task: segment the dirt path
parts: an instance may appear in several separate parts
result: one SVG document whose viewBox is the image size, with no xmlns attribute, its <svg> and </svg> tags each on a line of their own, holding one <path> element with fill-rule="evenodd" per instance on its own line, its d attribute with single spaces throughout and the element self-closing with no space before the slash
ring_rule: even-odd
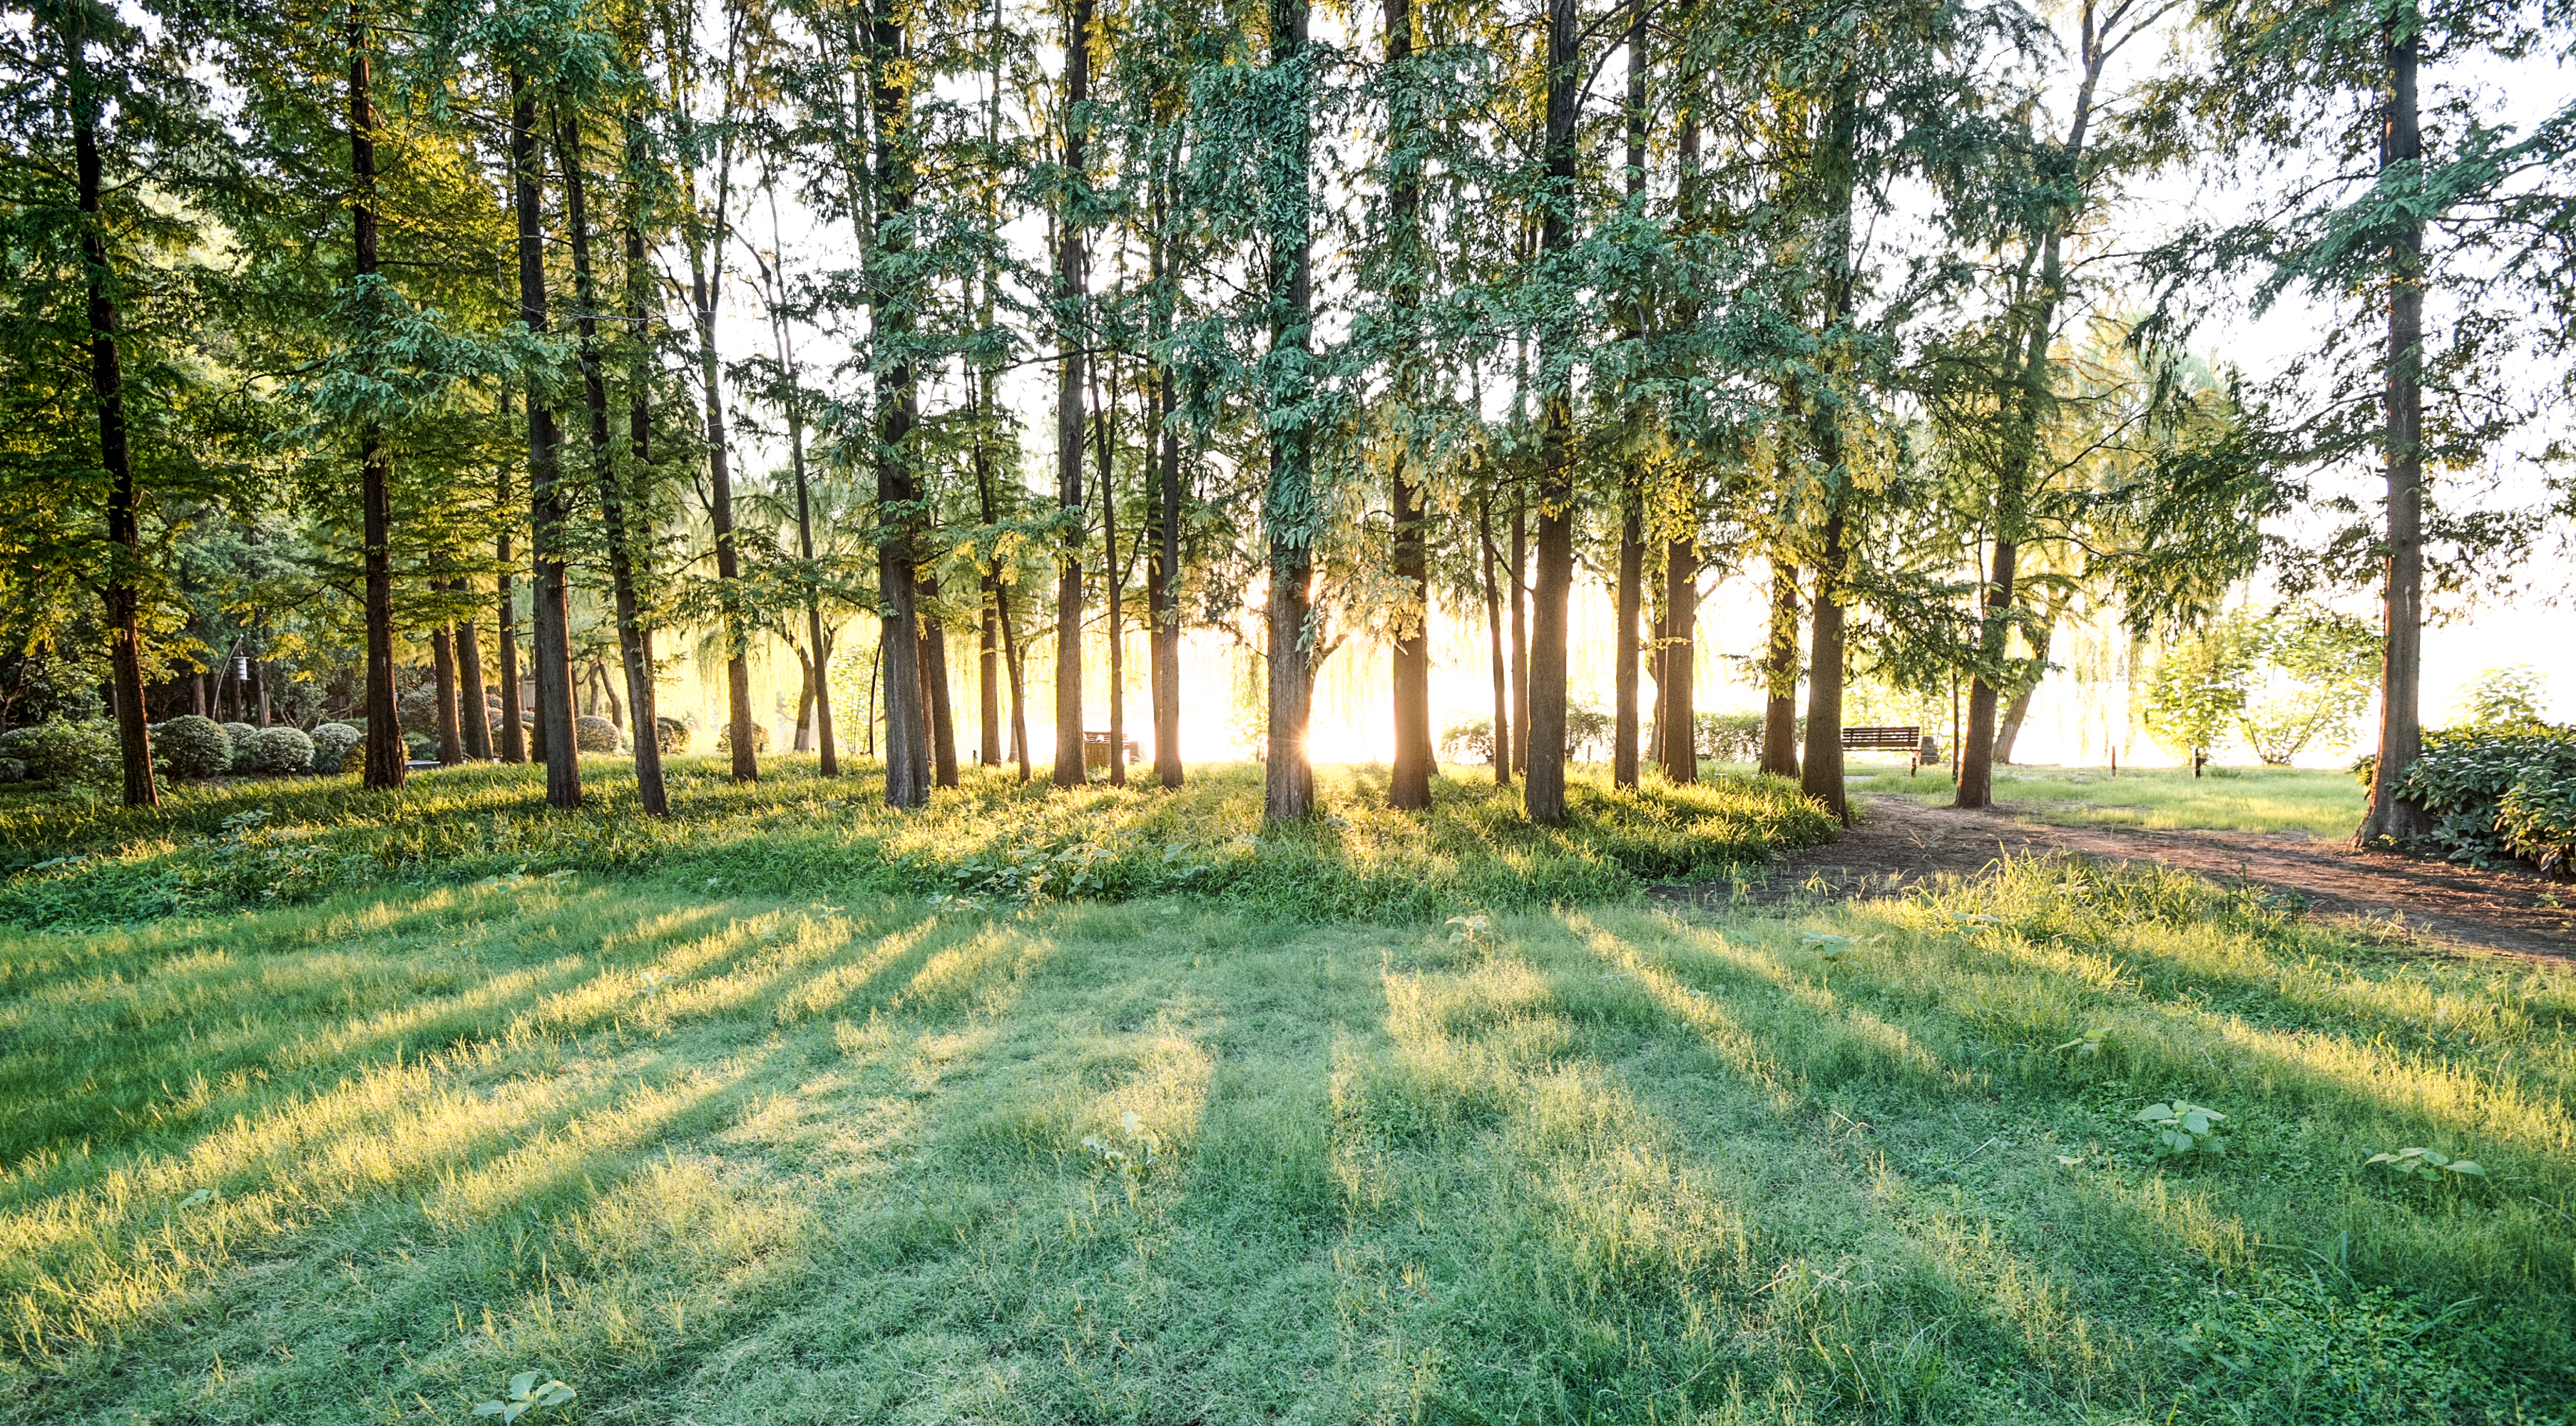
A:
<svg viewBox="0 0 2576 1426">
<path fill-rule="evenodd" d="M 2152 830 L 2113 826 L 2054 826 L 2023 820 L 2006 808 L 1972 812 L 1925 808 L 1905 798 L 1878 796 L 1859 800 L 1860 822 L 1839 841 L 1795 854 L 1748 894 L 1758 904 L 1802 895 L 1849 896 L 1884 895 L 1941 873 L 1976 875 L 2002 854 L 2068 852 L 2111 859 L 2151 861 L 2219 878 L 2235 878 L 2304 895 L 2317 913 L 2367 919 L 2461 944 L 2523 954 L 2576 958 L 2576 891 L 2526 877 L 2483 872 L 2386 853 L 2365 853 L 2298 834 Z M 1710 886 L 1680 890 L 1679 898 L 1704 902 L 1730 898 L 1732 887 Z"/>
</svg>

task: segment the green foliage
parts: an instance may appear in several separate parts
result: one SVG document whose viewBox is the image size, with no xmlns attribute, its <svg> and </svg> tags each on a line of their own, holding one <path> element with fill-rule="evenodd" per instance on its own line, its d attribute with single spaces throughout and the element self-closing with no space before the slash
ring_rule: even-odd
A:
<svg viewBox="0 0 2576 1426">
<path fill-rule="evenodd" d="M 2424 844 L 2450 859 L 2488 868 L 2522 861 L 2559 875 L 2576 868 L 2576 726 L 2522 723 L 2427 731 L 2422 755 L 2398 782 L 2397 795 L 2422 807 L 2434 820 Z"/>
<path fill-rule="evenodd" d="M 2384 1166 L 2391 1174 L 2431 1183 L 2439 1183 L 2471 1178 L 2482 1179 L 2487 1177 L 2485 1169 L 2473 1160 L 2451 1158 L 2436 1150 L 2420 1147 L 2410 1147 L 2392 1153 L 2386 1152 L 2374 1153 L 2366 1162 L 2366 1166 Z"/>
<path fill-rule="evenodd" d="M 314 739 L 295 727 L 280 725 L 256 731 L 248 738 L 245 755 L 236 760 L 252 771 L 270 774 L 284 774 L 304 771 L 311 767 L 317 750 Z"/>
<path fill-rule="evenodd" d="M 2243 713 L 2254 668 L 2253 652 L 2244 633 L 2233 621 L 2225 621 L 2168 645 L 2148 677 L 2141 709 L 2143 721 L 2160 744 L 2170 752 L 2187 759 L 2193 752 L 2214 750 Z"/>
<path fill-rule="evenodd" d="M 27 778 L 27 766 L 22 760 L 12 757 L 0 757 L 0 784 L 19 783 Z"/>
<path fill-rule="evenodd" d="M 1121 1113 L 1117 1138 L 1099 1134 L 1088 1135 L 1082 1141 L 1083 1147 L 1091 1152 L 1096 1161 L 1120 1175 L 1130 1204 L 1137 1202 L 1144 1182 L 1158 1164 L 1162 1140 L 1145 1125 L 1137 1112 L 1130 1110 Z"/>
<path fill-rule="evenodd" d="M 222 725 L 202 715 L 186 714 L 166 721 L 153 728 L 153 743 L 158 761 L 173 779 L 199 780 L 221 776 L 231 770 L 234 759 L 233 741 Z"/>
<path fill-rule="evenodd" d="M 1532 827 L 1512 792 L 1475 778 L 1439 778 L 1428 817 L 1389 811 L 1379 774 L 1323 773 L 1318 789 L 1325 816 L 1282 828 L 1263 826 L 1257 767 L 1209 767 L 1178 795 L 1101 786 L 1065 795 L 982 770 L 917 814 L 884 808 L 875 774 L 820 780 L 809 761 L 788 764 L 754 785 L 732 784 L 719 759 L 674 761 L 672 819 L 641 819 L 610 790 L 593 793 L 578 812 L 548 812 L 534 797 L 540 769 L 481 765 L 444 772 L 431 790 L 370 794 L 343 781 L 252 785 L 150 815 L 72 806 L 0 814 L 0 868 L 24 868 L 0 884 L 0 923 L 98 924 L 373 885 L 461 883 L 496 875 L 594 870 L 790 892 L 937 895 L 989 906 L 1191 895 L 1303 923 L 1353 916 L 1437 919 L 1465 907 L 1497 910 L 1621 896 L 1650 881 L 1714 877 L 1832 836 L 1834 825 L 1788 785 L 1773 779 L 1719 778 L 1691 787 L 1609 788 L 1606 773 L 1587 769 L 1570 782 L 1567 826 Z M 224 818 L 245 810 L 275 814 L 247 836 L 232 837 Z"/>
<path fill-rule="evenodd" d="M 575 719 L 576 745 L 582 752 L 617 752 L 621 741 L 617 725 L 608 719 L 590 715 L 583 715 Z"/>
<path fill-rule="evenodd" d="M 115 726 L 103 720 L 77 722 L 51 718 L 42 724 L 0 732 L 0 754 L 23 764 L 26 779 L 64 786 L 109 786 L 121 779 L 121 761 Z"/>
<path fill-rule="evenodd" d="M 660 714 L 656 719 L 657 744 L 660 752 L 667 757 L 685 752 L 691 739 L 691 730 L 687 722 Z"/>
<path fill-rule="evenodd" d="M 556 1379 L 541 1379 L 542 1373 L 530 1371 L 518 1374 L 510 1380 L 501 1398 L 481 1402 L 472 1408 L 471 1415 L 476 1418 L 496 1417 L 506 1426 L 530 1411 L 567 1406 L 578 1397 L 575 1389 Z"/>
<path fill-rule="evenodd" d="M 1695 751 L 1699 757 L 1724 762 L 1753 762 L 1759 758 L 1764 730 L 1764 719 L 1759 713 L 1731 713 L 1697 712 L 1695 716 Z"/>
<path fill-rule="evenodd" d="M 2533 729 L 2544 725 L 2543 704 L 2546 692 L 2546 679 L 2538 670 L 2522 664 L 2487 670 L 2462 691 L 2457 712 L 2460 725 L 2470 729 L 2496 732 Z"/>
<path fill-rule="evenodd" d="M 2319 739 L 2348 738 L 2355 717 L 2363 710 L 2377 686 L 2382 656 L 2380 632 L 2362 620 L 2310 607 L 2277 612 L 2251 626 L 2248 638 L 2259 664 L 2237 720 L 2246 741 L 2265 765 L 2284 766 Z"/>
<path fill-rule="evenodd" d="M 363 771 L 364 751 L 364 731 L 360 728 L 344 721 L 318 725 L 309 736 L 313 745 L 312 770 L 326 774 Z"/>
<path fill-rule="evenodd" d="M 226 722 L 219 724 L 226 736 L 232 755 L 229 771 L 250 771 L 251 767 L 249 759 L 251 742 L 260 730 L 255 725 L 238 722 Z"/>
<path fill-rule="evenodd" d="M 1490 765 L 1494 757 L 1493 721 L 1490 716 L 1481 715 L 1452 722 L 1440 735 L 1440 754 L 1443 761 L 1454 763 Z"/>
<path fill-rule="evenodd" d="M 2169 1157 L 2186 1157 L 2198 1154 L 2215 1156 L 2224 1154 L 2225 1143 L 2216 1133 L 2214 1126 L 2228 1117 L 2218 1111 L 2177 1099 L 2169 1103 L 2161 1102 L 2150 1104 L 2132 1116 L 2135 1121 L 2156 1131 L 2156 1140 L 2159 1152 Z"/>
<path fill-rule="evenodd" d="M 756 719 L 751 724 L 753 735 L 753 747 L 756 755 L 768 753 L 770 743 L 770 735 L 766 724 Z M 732 748 L 732 733 L 731 724 L 729 720 L 719 725 L 715 751 L 728 754 Z"/>
</svg>

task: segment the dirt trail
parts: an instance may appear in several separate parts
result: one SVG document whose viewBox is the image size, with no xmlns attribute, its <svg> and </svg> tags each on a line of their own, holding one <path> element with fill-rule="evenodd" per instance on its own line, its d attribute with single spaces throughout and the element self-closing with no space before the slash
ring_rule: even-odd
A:
<svg viewBox="0 0 2576 1426">
<path fill-rule="evenodd" d="M 2394 924 L 2447 942 L 2522 954 L 2576 959 L 2576 890 L 2522 876 L 2485 872 L 2388 853 L 2365 853 L 2303 835 L 2051 825 L 2022 820 L 2009 807 L 1979 811 L 1925 808 L 1905 798 L 1878 796 L 1858 799 L 1859 823 L 1838 841 L 1795 854 L 1747 894 L 1756 903 L 1778 902 L 1801 894 L 1843 897 L 1887 894 L 1941 873 L 1976 875 L 2003 854 L 2067 852 L 2116 860 L 2150 861 L 2223 879 L 2233 878 L 2304 895 L 2316 913 Z M 1676 889 L 1676 898 L 1704 903 L 1731 899 L 1733 887 L 1711 885 Z"/>
</svg>

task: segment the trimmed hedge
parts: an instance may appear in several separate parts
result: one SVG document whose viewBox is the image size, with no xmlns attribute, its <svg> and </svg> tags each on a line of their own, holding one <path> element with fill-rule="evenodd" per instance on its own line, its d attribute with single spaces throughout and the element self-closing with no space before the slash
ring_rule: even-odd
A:
<svg viewBox="0 0 2576 1426">
<path fill-rule="evenodd" d="M 22 764 L 24 779 L 66 785 L 114 785 L 121 780 L 122 773 L 116 726 L 105 719 L 76 722 L 53 718 L 44 723 L 0 733 L 0 756 Z"/>
<path fill-rule="evenodd" d="M 364 730 L 345 721 L 318 725 L 310 736 L 313 750 L 311 764 L 314 771 L 324 773 L 361 772 L 364 766 Z"/>
<path fill-rule="evenodd" d="M 199 780 L 221 776 L 232 769 L 233 741 L 222 725 L 203 715 L 189 714 L 169 719 L 153 729 L 153 740 L 158 758 L 172 779 Z"/>
<path fill-rule="evenodd" d="M 620 744 L 617 726 L 606 718 L 584 715 L 577 718 L 575 743 L 578 750 L 586 752 L 617 752 Z"/>
<path fill-rule="evenodd" d="M 276 726 L 254 732 L 242 757 L 252 771 L 271 774 L 302 772 L 309 768 L 314 758 L 315 744 L 311 737 L 291 726 Z"/>
</svg>

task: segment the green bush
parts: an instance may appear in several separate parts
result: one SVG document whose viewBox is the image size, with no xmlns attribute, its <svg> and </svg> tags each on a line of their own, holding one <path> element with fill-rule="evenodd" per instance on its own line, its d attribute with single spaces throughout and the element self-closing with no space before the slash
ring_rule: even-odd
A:
<svg viewBox="0 0 2576 1426">
<path fill-rule="evenodd" d="M 21 782 L 27 777 L 27 768 L 24 762 L 16 758 L 0 757 L 0 784 Z"/>
<path fill-rule="evenodd" d="M 406 732 L 403 736 L 407 757 L 411 759 L 421 760 L 435 757 L 437 750 L 436 738 L 425 734 Z"/>
<path fill-rule="evenodd" d="M 2431 730 L 2425 736 L 2424 752 L 2399 781 L 2396 795 L 2423 808 L 2435 822 L 2424 844 L 2449 859 L 2488 868 L 2524 861 L 2556 874 L 2567 874 L 2576 851 L 2576 726 L 2527 723 L 2516 725 Z"/>
<path fill-rule="evenodd" d="M 305 771 L 311 766 L 315 752 L 314 740 L 301 731 L 289 726 L 278 726 L 254 732 L 240 758 L 250 770 L 262 773 L 279 774 Z"/>
<path fill-rule="evenodd" d="M 172 779 L 201 780 L 220 776 L 232 770 L 233 741 L 223 726 L 203 715 L 189 714 L 170 719 L 153 729 L 157 758 Z"/>
<path fill-rule="evenodd" d="M 238 722 L 224 722 L 219 724 L 225 733 L 232 749 L 232 762 L 228 771 L 250 771 L 249 750 L 252 741 L 260 730 L 255 725 Z"/>
<path fill-rule="evenodd" d="M 1764 728 L 1764 716 L 1758 713 L 1731 713 L 1700 712 L 1695 715 L 1695 749 L 1699 757 L 1728 762 L 1752 762 L 1760 757 Z"/>
<path fill-rule="evenodd" d="M 24 764 L 26 779 L 65 785 L 111 785 L 121 780 L 121 765 L 115 724 L 104 720 L 74 722 L 56 719 L 0 734 L 0 755 Z"/>
<path fill-rule="evenodd" d="M 617 726 L 605 718 L 586 715 L 577 718 L 575 743 L 578 750 L 586 752 L 616 752 L 620 746 Z"/>
<path fill-rule="evenodd" d="M 756 754 L 767 753 L 770 745 L 770 736 L 766 725 L 756 720 L 751 725 L 753 732 L 753 749 Z M 730 752 L 732 748 L 731 727 L 729 721 L 719 726 L 716 748 L 719 752 Z"/>
<path fill-rule="evenodd" d="M 691 730 L 688 724 L 680 720 L 664 716 L 656 718 L 657 741 L 660 752 L 667 756 L 685 752 L 691 741 Z"/>
<path fill-rule="evenodd" d="M 318 725 L 310 735 L 313 751 L 311 766 L 314 771 L 322 773 L 358 772 L 363 770 L 364 762 L 363 730 L 345 721 Z"/>
</svg>

